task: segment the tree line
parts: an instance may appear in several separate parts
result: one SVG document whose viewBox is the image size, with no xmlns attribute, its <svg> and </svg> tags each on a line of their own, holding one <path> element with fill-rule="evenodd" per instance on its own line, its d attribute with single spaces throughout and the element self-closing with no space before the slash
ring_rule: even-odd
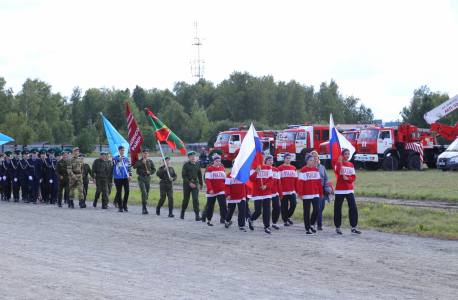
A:
<svg viewBox="0 0 458 300">
<path fill-rule="evenodd" d="M 343 96 L 334 80 L 322 83 L 319 88 L 302 84 L 294 80 L 287 82 L 275 81 L 273 76 L 255 77 L 248 73 L 235 72 L 218 84 L 202 79 L 195 83 L 176 82 L 172 90 L 148 89 L 137 86 L 131 91 L 112 88 L 90 88 L 83 92 L 77 85 L 69 98 L 53 91 L 50 84 L 39 79 L 27 79 L 19 92 L 15 94 L 11 88 L 6 88 L 6 80 L 0 76 L 0 131 L 14 139 L 16 144 L 29 144 L 35 141 L 45 141 L 58 144 L 77 144 L 84 142 L 91 144 L 107 143 L 101 112 L 127 140 L 125 103 L 128 102 L 131 110 L 145 139 L 145 146 L 155 149 L 156 142 L 153 128 L 145 109 L 147 107 L 186 143 L 209 142 L 211 146 L 218 133 L 234 126 L 247 125 L 252 121 L 258 130 L 267 129 L 283 129 L 290 124 L 303 124 L 307 122 L 327 124 L 331 112 L 336 123 L 372 123 L 374 119 L 373 111 L 361 103 L 359 98 L 352 96 Z"/>
</svg>

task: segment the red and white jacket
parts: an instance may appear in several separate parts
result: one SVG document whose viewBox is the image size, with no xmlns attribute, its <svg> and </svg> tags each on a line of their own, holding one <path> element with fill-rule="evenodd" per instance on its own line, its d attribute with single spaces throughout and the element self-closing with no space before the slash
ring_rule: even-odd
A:
<svg viewBox="0 0 458 300">
<path fill-rule="evenodd" d="M 296 189 L 298 180 L 298 176 L 296 167 L 292 165 L 286 167 L 283 163 L 278 169 L 279 173 L 279 177 L 281 178 L 281 182 L 283 193 L 283 195 L 291 195 L 296 193 Z"/>
<path fill-rule="evenodd" d="M 272 169 L 269 165 L 263 165 L 259 173 L 254 171 L 255 169 L 250 170 L 250 174 L 251 174 L 249 178 L 252 183 L 253 181 L 252 196 L 252 201 L 265 199 L 267 198 L 271 198 L 271 188 L 273 180 Z M 266 188 L 265 190 L 261 190 L 261 177 L 263 183 Z"/>
<path fill-rule="evenodd" d="M 273 181 L 271 188 L 271 197 L 273 198 L 277 196 L 279 196 L 280 199 L 283 198 L 282 184 L 281 181 L 279 172 L 277 168 L 276 167 L 272 167 Z"/>
<path fill-rule="evenodd" d="M 356 175 L 354 167 L 352 163 L 348 162 L 344 162 L 340 163 L 338 161 L 335 165 L 336 174 L 338 174 L 337 182 L 336 187 L 334 193 L 337 194 L 347 194 L 354 193 L 354 190 L 353 183 L 356 179 Z M 348 177 L 348 181 L 343 179 L 343 175 L 344 175 Z"/>
<path fill-rule="evenodd" d="M 252 198 L 252 189 L 247 185 L 245 185 L 246 197 L 250 199 Z"/>
<path fill-rule="evenodd" d="M 206 196 L 209 197 L 214 197 L 217 195 L 225 194 L 225 184 L 226 178 L 225 167 L 221 166 L 217 168 L 212 165 L 212 166 L 208 167 L 205 174 L 205 181 L 207 188 L 207 192 Z M 210 191 L 213 191 L 213 194 L 209 194 Z"/>
<path fill-rule="evenodd" d="M 230 177 L 231 173 L 230 171 L 226 178 L 225 185 L 225 191 L 226 199 L 231 196 L 231 200 L 227 200 L 227 203 L 239 203 L 244 200 L 246 200 L 246 195 L 245 184 L 237 179 Z"/>
<path fill-rule="evenodd" d="M 299 176 L 297 189 L 297 193 L 302 196 L 302 199 L 312 199 L 316 197 L 320 197 L 323 198 L 323 189 L 319 172 L 317 167 L 310 167 L 306 166 L 301 169 Z"/>
</svg>

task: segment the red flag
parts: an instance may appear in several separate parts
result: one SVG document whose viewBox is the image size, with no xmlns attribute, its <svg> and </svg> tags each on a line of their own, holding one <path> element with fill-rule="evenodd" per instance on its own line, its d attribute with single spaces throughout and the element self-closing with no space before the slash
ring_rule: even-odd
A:
<svg viewBox="0 0 458 300">
<path fill-rule="evenodd" d="M 138 161 L 138 154 L 142 152 L 141 147 L 142 143 L 143 145 L 144 140 L 135 120 L 130 110 L 128 103 L 126 102 L 127 123 L 130 149 L 131 159 L 131 165 L 136 164 L 134 163 Z"/>
</svg>

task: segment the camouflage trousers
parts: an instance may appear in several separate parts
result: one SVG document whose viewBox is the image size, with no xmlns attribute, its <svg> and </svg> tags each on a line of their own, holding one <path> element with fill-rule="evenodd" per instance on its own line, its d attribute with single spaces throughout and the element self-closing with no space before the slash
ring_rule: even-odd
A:
<svg viewBox="0 0 458 300">
<path fill-rule="evenodd" d="M 160 180 L 160 199 L 158 203 L 158 207 L 162 207 L 165 202 L 166 198 L 167 196 L 168 198 L 168 206 L 170 210 L 171 208 L 172 210 L 174 201 L 173 200 L 173 184 L 170 182 Z"/>
<path fill-rule="evenodd" d="M 75 196 L 75 187 L 78 191 L 78 196 L 79 200 L 84 200 L 83 185 L 82 175 L 80 174 L 75 174 L 76 179 L 72 179 L 74 178 L 70 177 L 70 187 L 69 200 L 72 201 L 74 200 Z"/>
<path fill-rule="evenodd" d="M 109 200 L 108 197 L 108 179 L 106 178 L 100 178 L 100 175 L 99 178 L 96 179 L 96 187 L 95 200 L 98 200 L 100 196 L 100 193 L 102 193 L 102 204 L 108 205 Z"/>
<path fill-rule="evenodd" d="M 62 199 L 62 193 L 64 188 L 65 188 L 64 197 L 66 199 L 68 198 L 69 190 L 69 179 L 66 175 L 61 181 L 59 178 L 58 183 L 58 191 L 57 200 Z"/>
<path fill-rule="evenodd" d="M 140 174 L 137 178 L 138 180 L 139 188 L 141 192 L 142 202 L 142 204 L 147 205 L 148 198 L 150 189 L 151 177 L 152 176 L 140 176 Z"/>
</svg>

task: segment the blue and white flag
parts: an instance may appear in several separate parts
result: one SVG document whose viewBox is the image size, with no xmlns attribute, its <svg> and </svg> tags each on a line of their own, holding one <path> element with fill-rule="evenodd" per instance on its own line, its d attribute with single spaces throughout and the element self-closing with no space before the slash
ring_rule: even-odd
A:
<svg viewBox="0 0 458 300">
<path fill-rule="evenodd" d="M 233 169 L 232 167 L 231 177 L 237 179 L 252 188 L 252 183 L 249 179 L 250 173 L 250 169 L 252 168 L 252 164 L 255 169 L 258 165 L 263 165 L 262 145 L 253 125 L 252 123 L 243 141 L 242 142 L 240 150 L 234 162 Z"/>
<path fill-rule="evenodd" d="M 5 144 L 11 141 L 13 141 L 15 140 L 7 136 L 0 133 L 0 145 L 1 145 Z"/>
<path fill-rule="evenodd" d="M 118 151 L 118 147 L 122 145 L 129 153 L 129 143 L 120 135 L 109 121 L 104 117 L 102 113 L 101 113 L 103 120 L 108 142 L 112 156 L 113 157 L 119 155 Z"/>
</svg>

